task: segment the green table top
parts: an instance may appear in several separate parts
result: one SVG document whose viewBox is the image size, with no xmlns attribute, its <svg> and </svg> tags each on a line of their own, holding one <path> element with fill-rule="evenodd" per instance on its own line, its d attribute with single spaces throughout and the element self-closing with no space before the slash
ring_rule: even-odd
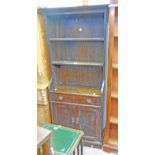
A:
<svg viewBox="0 0 155 155">
<path fill-rule="evenodd" d="M 51 135 L 50 140 L 50 144 L 54 151 L 57 155 L 66 155 L 70 154 L 75 150 L 81 139 L 84 133 L 83 132 L 83 131 L 73 129 L 65 127 L 59 126 L 61 125 L 48 124 L 44 124 L 43 127 L 50 130 L 52 132 Z"/>
</svg>

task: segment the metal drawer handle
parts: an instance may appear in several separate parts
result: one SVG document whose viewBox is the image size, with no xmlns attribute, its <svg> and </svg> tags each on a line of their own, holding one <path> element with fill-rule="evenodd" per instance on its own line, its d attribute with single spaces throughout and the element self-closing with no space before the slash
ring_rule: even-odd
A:
<svg viewBox="0 0 155 155">
<path fill-rule="evenodd" d="M 86 99 L 87 104 L 88 103 L 92 103 L 92 100 L 90 99 Z"/>
<path fill-rule="evenodd" d="M 59 96 L 58 98 L 59 100 L 63 100 L 63 96 Z"/>
</svg>

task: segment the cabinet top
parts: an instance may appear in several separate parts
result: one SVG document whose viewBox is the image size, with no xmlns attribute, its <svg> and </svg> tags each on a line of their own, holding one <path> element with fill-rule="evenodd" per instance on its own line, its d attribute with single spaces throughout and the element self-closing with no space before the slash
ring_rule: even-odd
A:
<svg viewBox="0 0 155 155">
<path fill-rule="evenodd" d="M 94 96 L 101 96 L 101 90 L 96 88 L 85 88 L 71 87 L 66 87 L 60 86 L 62 87 L 58 86 L 60 87 L 54 87 L 56 88 L 52 91 L 51 89 L 52 93 L 53 91 L 57 93 L 63 93 L 78 94 L 82 94 Z"/>
<path fill-rule="evenodd" d="M 53 8 L 38 8 L 37 10 L 38 14 L 49 15 L 65 15 L 80 14 L 90 14 L 103 13 L 107 10 L 109 5 L 107 4 L 103 5 L 99 5 L 83 6 L 69 7 Z"/>
</svg>

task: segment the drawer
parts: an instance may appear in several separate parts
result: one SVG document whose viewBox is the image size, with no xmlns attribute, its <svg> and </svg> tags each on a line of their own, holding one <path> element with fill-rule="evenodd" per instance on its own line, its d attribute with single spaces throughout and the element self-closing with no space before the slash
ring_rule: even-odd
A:
<svg viewBox="0 0 155 155">
<path fill-rule="evenodd" d="M 53 101 L 62 102 L 77 103 L 82 104 L 97 105 L 101 105 L 101 97 L 99 96 L 100 97 L 96 96 L 98 97 L 90 96 L 76 95 L 70 94 L 54 93 L 50 93 L 50 100 Z"/>
</svg>

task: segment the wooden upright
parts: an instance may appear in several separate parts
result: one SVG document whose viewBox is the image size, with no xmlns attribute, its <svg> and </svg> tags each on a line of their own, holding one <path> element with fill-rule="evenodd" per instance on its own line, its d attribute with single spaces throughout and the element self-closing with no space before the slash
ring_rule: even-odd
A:
<svg viewBox="0 0 155 155">
<path fill-rule="evenodd" d="M 114 3 L 115 4 L 111 4 L 109 10 L 109 36 L 108 57 L 109 55 L 108 64 L 108 84 L 107 97 L 106 116 L 106 126 L 104 134 L 104 141 L 103 150 L 107 152 L 111 152 L 113 150 L 118 150 L 118 1 L 115 0 Z"/>
<path fill-rule="evenodd" d="M 52 155 L 51 152 L 50 143 L 50 139 L 51 131 L 43 128 L 41 127 L 37 127 L 37 155 L 40 155 L 41 153 L 41 148 L 40 150 L 41 146 L 43 150 L 43 154 L 41 155 Z"/>
<path fill-rule="evenodd" d="M 37 26 L 38 30 L 37 37 L 37 74 L 37 121 L 38 125 L 41 125 L 45 123 L 51 123 L 51 118 L 49 101 L 48 88 L 51 82 L 51 77 L 50 62 L 48 53 L 48 49 L 45 32 L 44 21 L 42 16 L 41 15 L 37 15 Z"/>
</svg>

